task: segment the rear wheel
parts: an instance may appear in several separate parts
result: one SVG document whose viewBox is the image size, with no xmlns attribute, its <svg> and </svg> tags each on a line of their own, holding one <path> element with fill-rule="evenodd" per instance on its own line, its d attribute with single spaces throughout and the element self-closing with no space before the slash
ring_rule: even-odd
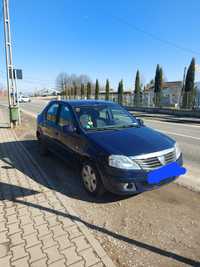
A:
<svg viewBox="0 0 200 267">
<path fill-rule="evenodd" d="M 88 193 L 94 196 L 103 195 L 103 194 L 105 191 L 105 189 L 102 182 L 99 174 L 97 170 L 93 164 L 89 163 L 84 163 L 86 164 L 83 164 L 81 172 L 82 180 L 84 187 Z"/>
</svg>

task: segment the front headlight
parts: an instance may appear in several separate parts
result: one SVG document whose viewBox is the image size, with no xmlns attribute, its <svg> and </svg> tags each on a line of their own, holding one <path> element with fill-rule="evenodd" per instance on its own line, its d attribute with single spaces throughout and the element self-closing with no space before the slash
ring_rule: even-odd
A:
<svg viewBox="0 0 200 267">
<path fill-rule="evenodd" d="M 178 159 L 180 157 L 181 153 L 182 153 L 180 148 L 177 142 L 175 145 L 176 159 Z"/>
<path fill-rule="evenodd" d="M 137 170 L 141 169 L 140 166 L 129 158 L 125 156 L 121 155 L 112 155 L 110 156 L 109 157 L 109 166 L 121 169 L 132 170 Z"/>
</svg>

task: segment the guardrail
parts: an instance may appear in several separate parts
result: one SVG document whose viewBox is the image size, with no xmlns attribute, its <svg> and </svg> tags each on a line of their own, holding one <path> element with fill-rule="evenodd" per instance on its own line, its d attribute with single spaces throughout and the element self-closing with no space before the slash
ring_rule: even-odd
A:
<svg viewBox="0 0 200 267">
<path fill-rule="evenodd" d="M 180 117 L 184 116 L 185 117 L 191 117 L 200 118 L 200 110 L 190 111 L 192 110 L 181 110 L 175 109 L 161 108 L 157 108 L 139 107 L 135 107 L 125 106 L 126 109 L 130 111 L 136 111 L 150 113 L 156 113 L 163 114 L 174 115 Z"/>
</svg>

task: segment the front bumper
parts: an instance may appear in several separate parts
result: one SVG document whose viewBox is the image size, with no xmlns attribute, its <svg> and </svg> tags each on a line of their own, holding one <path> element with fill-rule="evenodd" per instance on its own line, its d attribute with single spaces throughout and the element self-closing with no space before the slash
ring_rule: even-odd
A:
<svg viewBox="0 0 200 267">
<path fill-rule="evenodd" d="M 147 180 L 148 176 L 148 172 L 143 170 L 132 171 L 122 170 L 106 166 L 103 166 L 103 167 L 99 169 L 103 183 L 106 189 L 111 192 L 116 194 L 125 195 L 131 195 L 151 190 L 158 188 L 173 181 L 179 177 L 171 177 L 164 180 L 159 183 L 153 184 L 149 184 Z M 176 163 L 181 166 L 183 165 L 182 154 L 176 162 Z"/>
</svg>

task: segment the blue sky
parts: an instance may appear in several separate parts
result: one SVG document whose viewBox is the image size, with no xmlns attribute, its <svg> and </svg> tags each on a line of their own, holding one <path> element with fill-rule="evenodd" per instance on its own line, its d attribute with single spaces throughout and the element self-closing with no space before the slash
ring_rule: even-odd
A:
<svg viewBox="0 0 200 267">
<path fill-rule="evenodd" d="M 123 79 L 127 90 L 133 87 L 136 70 L 140 70 L 143 82 L 147 82 L 154 77 L 157 62 L 163 67 L 164 73 L 169 81 L 182 79 L 184 66 L 188 66 L 193 56 L 200 65 L 200 36 L 199 32 L 200 18 L 200 0 L 166 0 L 106 0 L 33 0 L 10 0 L 10 4 L 12 28 L 13 50 L 14 65 L 18 68 L 22 68 L 24 73 L 24 80 L 17 85 L 22 89 L 29 91 L 36 88 L 49 87 L 55 87 L 56 76 L 61 72 L 81 74 L 88 74 L 94 81 L 97 77 L 102 84 L 108 77 L 112 86 L 116 87 L 119 80 Z M 3 40 L 0 44 L 0 62 L 4 59 L 4 54 Z M 4 65 L 0 64 L 0 82 L 4 76 Z M 1 19 L 0 29 L 1 41 L 3 36 L 3 24 Z M 196 80 L 200 80 L 200 74 L 196 74 Z"/>
</svg>

